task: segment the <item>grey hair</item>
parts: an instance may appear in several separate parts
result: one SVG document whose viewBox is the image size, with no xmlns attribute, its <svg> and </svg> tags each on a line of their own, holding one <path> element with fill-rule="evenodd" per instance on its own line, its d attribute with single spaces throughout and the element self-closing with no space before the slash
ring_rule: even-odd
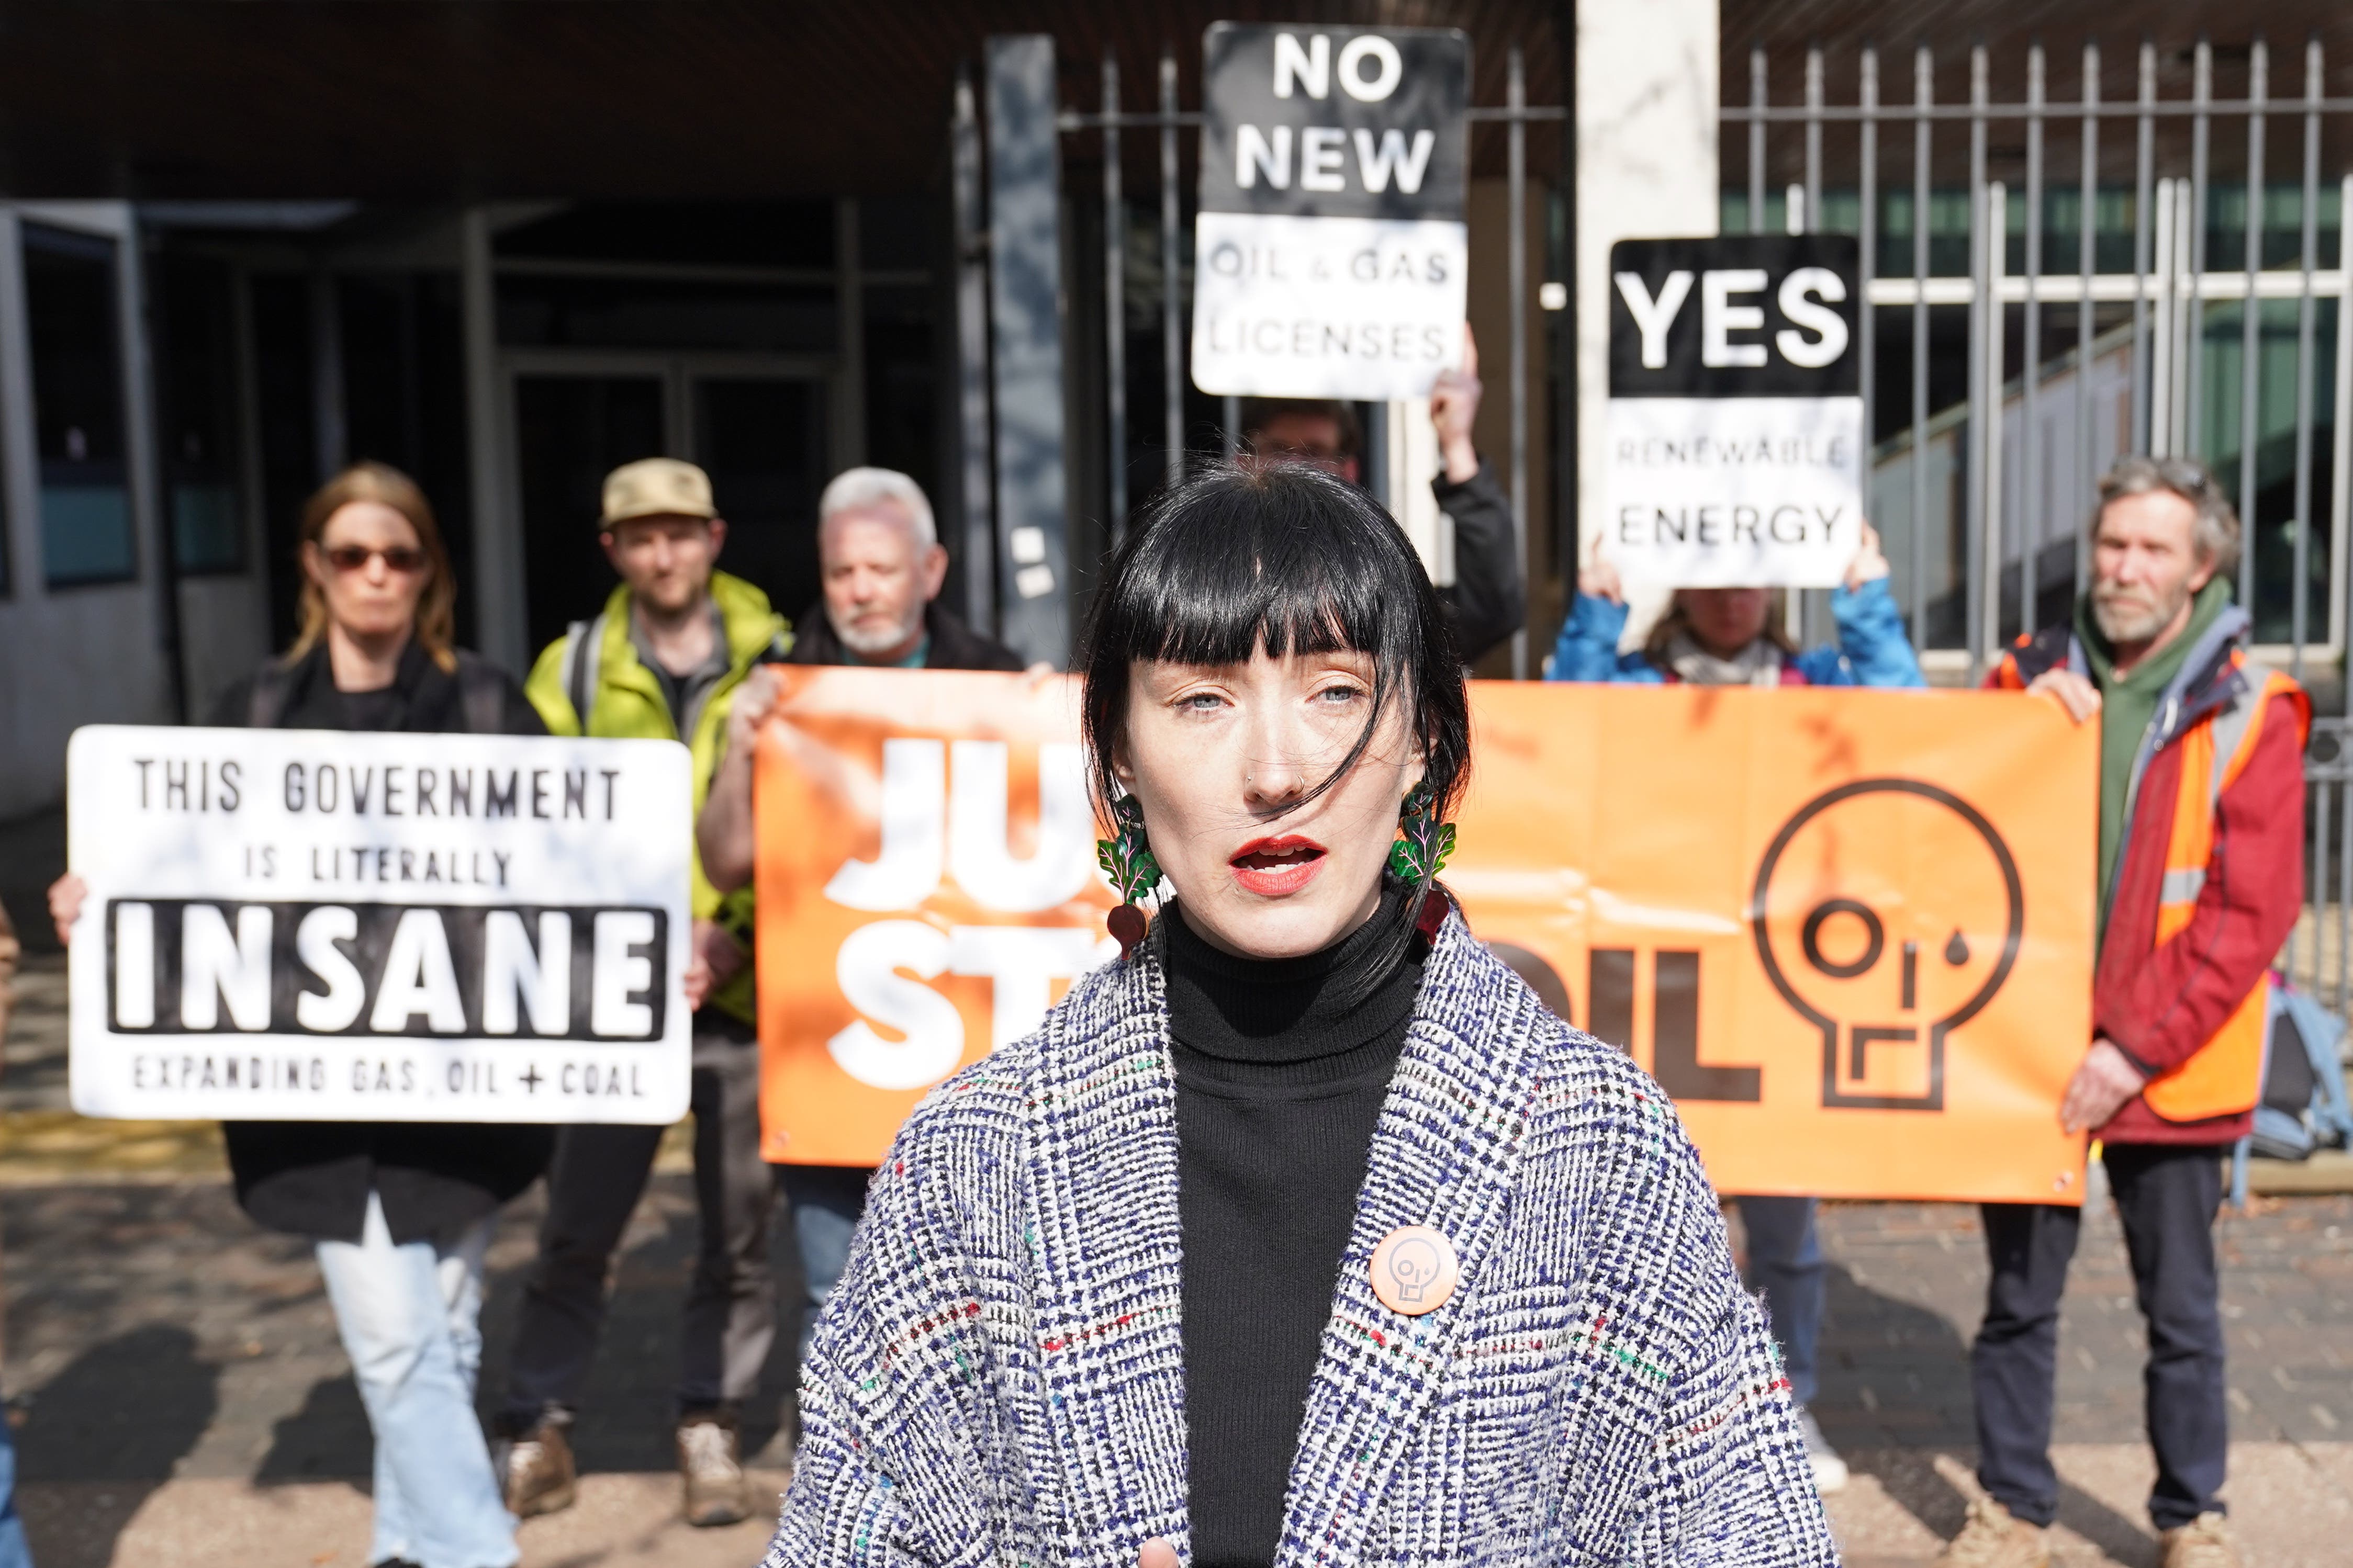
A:
<svg viewBox="0 0 2353 1568">
<path fill-rule="evenodd" d="M 934 511 L 922 488 L 906 473 L 875 467 L 856 467 L 841 472 L 828 484 L 818 505 L 819 528 L 839 513 L 870 510 L 882 503 L 894 504 L 909 521 L 919 552 L 938 543 Z"/>
<path fill-rule="evenodd" d="M 2129 455 L 2119 458 L 2098 483 L 2098 503 L 2090 524 L 2095 537 L 2101 518 L 2109 503 L 2125 497 L 2159 492 L 2172 493 L 2194 508 L 2193 543 L 2197 552 L 2222 575 L 2234 570 L 2240 554 L 2242 524 L 2232 505 L 2204 465 L 2188 458 Z"/>
</svg>

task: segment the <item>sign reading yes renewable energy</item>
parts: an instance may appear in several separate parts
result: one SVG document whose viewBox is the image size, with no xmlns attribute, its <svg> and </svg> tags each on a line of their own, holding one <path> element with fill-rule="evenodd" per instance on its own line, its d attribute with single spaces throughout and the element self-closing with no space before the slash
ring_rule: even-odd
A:
<svg viewBox="0 0 2353 1568">
<path fill-rule="evenodd" d="M 1850 236 L 1752 237 L 1620 241 L 1611 248 L 1606 531 L 1601 550 L 1627 580 L 1667 586 L 1832 586 L 1841 581 L 1861 541 L 1865 436 L 1859 378 L 1857 245 Z"/>
<path fill-rule="evenodd" d="M 1220 22 L 1207 29 L 1192 353 L 1194 382 L 1208 394 L 1387 400 L 1427 395 L 1438 374 L 1459 363 L 1465 320 L 1468 38 L 1461 30 L 1243 26 Z"/>
</svg>

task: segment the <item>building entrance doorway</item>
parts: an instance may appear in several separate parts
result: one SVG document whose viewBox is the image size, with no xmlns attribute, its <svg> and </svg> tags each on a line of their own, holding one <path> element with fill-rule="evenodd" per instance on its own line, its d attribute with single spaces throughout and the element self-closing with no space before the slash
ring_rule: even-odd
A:
<svg viewBox="0 0 2353 1568">
<path fill-rule="evenodd" d="M 602 479 L 612 468 L 642 457 L 667 455 L 692 460 L 711 473 L 718 509 L 730 525 L 721 567 L 762 587 L 783 614 L 797 617 L 818 598 L 815 508 L 832 465 L 828 375 L 820 364 L 774 356 L 512 353 L 505 356 L 513 431 L 515 503 L 523 529 L 527 623 L 533 651 L 564 634 L 568 623 L 595 615 L 617 581 L 596 542 Z"/>
</svg>

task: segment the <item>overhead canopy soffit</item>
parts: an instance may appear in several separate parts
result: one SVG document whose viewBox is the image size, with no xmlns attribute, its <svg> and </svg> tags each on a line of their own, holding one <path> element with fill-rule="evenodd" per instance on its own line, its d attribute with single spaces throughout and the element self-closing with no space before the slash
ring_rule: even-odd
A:
<svg viewBox="0 0 2353 1568">
<path fill-rule="evenodd" d="M 1132 111 L 1156 98 L 1156 58 L 1165 44 L 1176 53 L 1184 105 L 1196 106 L 1201 29 L 1216 19 L 1463 26 L 1474 38 L 1474 103 L 1502 105 L 1507 47 L 1525 50 L 1530 102 L 1559 103 L 1558 5 L 1541 0 L 1180 0 L 1113 6 L 1095 0 L 887 0 L 861 5 L 778 4 L 754 0 L 100 0 L 71 6 L 0 0 L 0 185 L 17 197 L 487 199 L 545 197 L 749 197 L 917 190 L 944 174 L 946 121 L 957 62 L 977 60 L 988 34 L 1046 31 L 1057 39 L 1066 107 L 1095 110 L 1105 47 L 1117 50 Z M 1502 166 L 1503 137 L 1491 127 L 1473 146 L 1478 163 Z M 1157 179 L 1152 139 L 1131 135 L 1139 178 Z M 1552 167 L 1556 137 L 1532 137 L 1532 167 Z M 1069 141 L 1074 161 L 1100 156 L 1090 134 Z"/>
</svg>

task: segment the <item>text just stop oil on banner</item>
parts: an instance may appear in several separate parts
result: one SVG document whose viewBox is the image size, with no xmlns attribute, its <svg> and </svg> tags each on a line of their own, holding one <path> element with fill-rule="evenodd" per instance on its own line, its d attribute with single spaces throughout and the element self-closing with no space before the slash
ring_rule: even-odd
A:
<svg viewBox="0 0 2353 1568">
<path fill-rule="evenodd" d="M 1531 973 L 1574 1024 L 1629 1050 L 1672 1095 L 1719 1187 L 1727 1192 L 2076 1203 L 2084 1142 L 2060 1131 L 2055 1106 L 2088 1040 L 2096 740 L 2040 700 L 2004 694 L 1715 690 L 1474 682 L 1474 772 L 1446 880 L 1476 933 Z M 993 674 L 795 669 L 758 758 L 759 946 L 765 1153 L 777 1162 L 872 1165 L 927 1088 L 1030 1029 L 1081 973 L 1117 954 L 1103 924 L 1114 900 L 1096 869 L 1072 684 Z"/>
</svg>

